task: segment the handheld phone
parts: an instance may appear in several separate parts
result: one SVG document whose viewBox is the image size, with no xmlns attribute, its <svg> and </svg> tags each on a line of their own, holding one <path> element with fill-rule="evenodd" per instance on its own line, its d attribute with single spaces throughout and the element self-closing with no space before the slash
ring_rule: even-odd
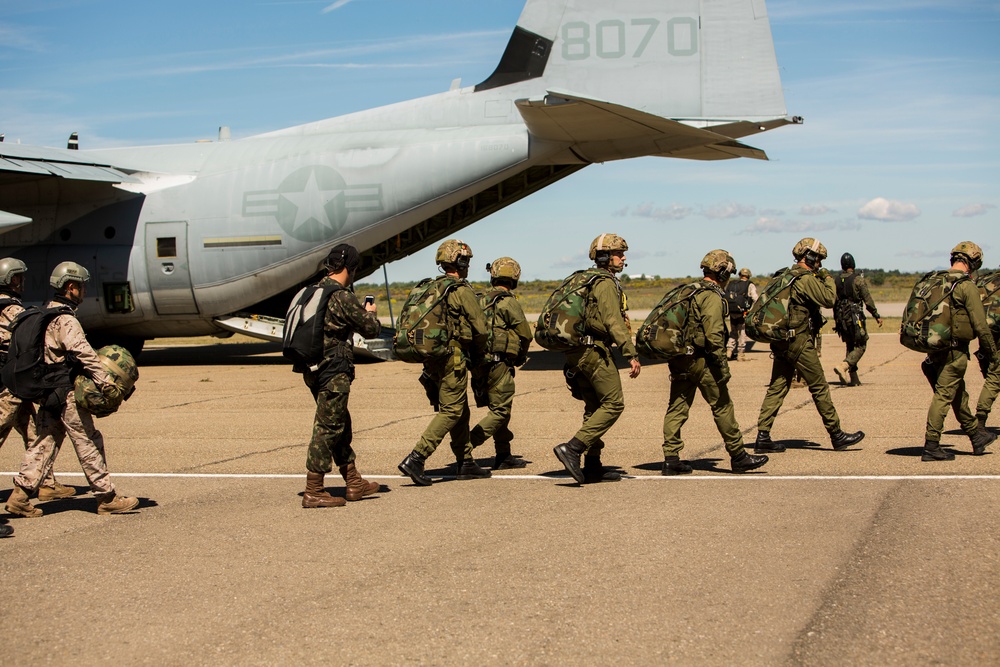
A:
<svg viewBox="0 0 1000 667">
<path fill-rule="evenodd" d="M 364 303 L 365 305 L 374 304 L 375 300 L 375 299 L 374 295 L 369 295 L 364 296 Z"/>
</svg>

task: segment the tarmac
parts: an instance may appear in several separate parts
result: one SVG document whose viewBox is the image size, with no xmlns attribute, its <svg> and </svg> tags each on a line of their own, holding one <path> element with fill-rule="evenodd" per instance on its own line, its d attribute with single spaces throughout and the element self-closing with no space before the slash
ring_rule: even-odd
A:
<svg viewBox="0 0 1000 667">
<path fill-rule="evenodd" d="M 490 480 L 454 481 L 447 441 L 427 463 L 436 484 L 418 488 L 395 470 L 433 415 L 417 381 L 419 366 L 399 362 L 359 364 L 351 402 L 359 470 L 384 485 L 382 493 L 339 509 L 301 509 L 305 456 L 314 410 L 311 395 L 271 343 L 146 349 L 140 358 L 139 389 L 117 414 L 100 420 L 113 479 L 121 492 L 142 498 L 138 512 L 99 517 L 69 444 L 56 462 L 57 477 L 80 492 L 74 498 L 39 504 L 46 515 L 36 519 L 10 518 L 16 534 L 0 541 L 1 664 L 252 665 L 658 664 L 707 665 L 979 665 L 1000 663 L 1000 520 L 1000 442 L 978 457 L 950 415 L 943 442 L 957 453 L 952 462 L 921 462 L 920 455 L 930 390 L 919 370 L 921 355 L 904 349 L 892 334 L 874 334 L 861 366 L 862 387 L 840 387 L 832 371 L 845 349 L 834 336 L 825 336 L 823 360 L 845 430 L 865 430 L 867 438 L 850 450 L 834 452 L 806 389 L 792 389 L 771 433 L 790 448 L 756 472 L 734 475 L 707 406 L 699 398 L 684 429 L 684 456 L 696 469 L 689 477 L 661 477 L 661 430 L 669 383 L 666 364 L 646 364 L 635 381 L 622 372 L 627 408 L 606 439 L 604 461 L 627 475 L 621 482 L 577 486 L 551 453 L 578 428 L 582 407 L 564 387 L 561 356 L 536 349 L 518 372 L 513 418 L 514 451 L 532 462 L 524 470 L 496 472 Z M 769 354 L 758 345 L 745 362 L 734 363 L 731 389 L 745 437 L 751 442 L 770 371 Z M 23 449 L 15 433 L 0 451 L 0 500 L 5 500 Z M 972 363 L 966 380 L 974 403 L 983 380 Z M 492 464 L 492 442 L 476 450 L 482 465 Z M 332 493 L 344 493 L 337 473 L 326 477 Z"/>
</svg>

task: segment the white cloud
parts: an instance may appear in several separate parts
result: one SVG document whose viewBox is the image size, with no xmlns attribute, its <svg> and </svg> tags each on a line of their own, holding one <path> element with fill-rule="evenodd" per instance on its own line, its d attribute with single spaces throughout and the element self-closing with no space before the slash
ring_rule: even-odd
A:
<svg viewBox="0 0 1000 667">
<path fill-rule="evenodd" d="M 650 203 L 643 203 L 636 206 L 632 214 L 634 217 L 641 217 L 659 220 L 680 220 L 686 218 L 692 213 L 692 209 L 675 204 L 665 208 L 656 208 Z"/>
<path fill-rule="evenodd" d="M 800 208 L 799 214 L 807 216 L 815 216 L 824 215 L 830 213 L 835 213 L 837 210 L 825 205 L 805 205 Z"/>
<path fill-rule="evenodd" d="M 626 217 L 629 211 L 629 206 L 625 206 L 620 209 L 616 210 L 612 212 L 612 217 Z"/>
<path fill-rule="evenodd" d="M 738 233 L 743 234 L 778 233 L 815 233 L 835 230 L 844 231 L 850 231 L 859 229 L 861 224 L 853 221 L 829 221 L 825 222 L 803 221 L 792 221 L 766 217 L 762 217 Z"/>
<path fill-rule="evenodd" d="M 337 1 L 328 6 L 323 9 L 321 13 L 327 13 L 338 9 L 350 3 L 353 0 L 335 0 Z"/>
<path fill-rule="evenodd" d="M 889 200 L 879 197 L 870 201 L 860 208 L 857 213 L 858 218 L 889 222 L 901 222 L 913 220 L 921 215 L 920 209 L 911 203 Z"/>
<path fill-rule="evenodd" d="M 756 215 L 756 207 L 733 203 L 715 205 L 701 212 L 703 216 L 713 219 L 730 219 L 740 217 L 748 217 Z"/>
<path fill-rule="evenodd" d="M 990 204 L 971 204 L 960 208 L 953 212 L 953 217 L 968 218 L 984 215 L 991 209 L 995 209 L 997 206 Z"/>
</svg>

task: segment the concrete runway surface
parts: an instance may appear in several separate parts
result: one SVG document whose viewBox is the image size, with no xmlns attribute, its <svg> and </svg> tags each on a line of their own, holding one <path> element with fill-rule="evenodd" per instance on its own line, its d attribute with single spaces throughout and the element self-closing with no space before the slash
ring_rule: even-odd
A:
<svg viewBox="0 0 1000 667">
<path fill-rule="evenodd" d="M 10 520 L 17 534 L 0 542 L 2 664 L 254 665 L 297 664 L 520 664 L 979 665 L 1000 663 L 1000 521 L 1000 459 L 997 448 L 977 458 L 951 416 L 943 442 L 957 451 L 954 462 L 920 462 L 923 428 L 930 391 L 918 368 L 921 356 L 902 348 L 894 334 L 874 335 L 861 367 L 862 387 L 831 387 L 845 429 L 868 433 L 859 447 L 833 452 L 806 388 L 792 390 L 771 434 L 791 446 L 756 473 L 734 476 L 706 405 L 697 402 L 684 432 L 693 476 L 661 478 L 661 427 L 669 378 L 665 364 L 646 365 L 636 381 L 623 374 L 627 410 L 606 439 L 605 464 L 620 466 L 627 480 L 580 487 L 567 477 L 550 450 L 576 432 L 582 408 L 563 387 L 560 356 L 537 350 L 517 376 L 513 449 L 533 462 L 528 468 L 474 481 L 442 480 L 424 489 L 399 476 L 395 465 L 408 453 L 432 415 L 416 379 L 420 367 L 397 362 L 359 365 L 351 403 L 360 471 L 384 484 L 384 493 L 339 509 L 301 509 L 305 454 L 314 407 L 308 391 L 271 345 L 255 344 L 149 349 L 142 356 L 138 391 L 119 413 L 101 420 L 112 475 L 122 492 L 143 498 L 139 511 L 124 516 L 99 516 L 68 443 L 56 463 L 60 480 L 78 487 L 79 497 L 42 504 L 43 518 Z M 746 362 L 733 364 L 732 390 L 740 423 L 751 442 L 770 369 L 767 351 L 753 351 Z M 15 434 L 0 452 L 0 471 L 16 470 L 22 451 Z M 453 456 L 446 442 L 427 463 L 434 476 L 446 476 Z M 844 354 L 840 341 L 826 336 L 823 363 L 830 370 Z M 983 380 L 970 366 L 968 385 L 974 401 Z M 492 442 L 477 450 L 482 464 L 491 464 Z M 0 500 L 10 493 L 10 472 L 0 483 Z M 326 484 L 342 494 L 340 476 L 330 475 Z"/>
</svg>

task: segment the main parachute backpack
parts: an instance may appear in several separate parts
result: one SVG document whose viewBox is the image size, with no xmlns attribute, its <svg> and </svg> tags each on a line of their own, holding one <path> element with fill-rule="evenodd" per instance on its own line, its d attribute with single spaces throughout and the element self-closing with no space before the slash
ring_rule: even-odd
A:
<svg viewBox="0 0 1000 667">
<path fill-rule="evenodd" d="M 987 321 L 989 326 L 995 335 L 1000 335 L 1000 271 L 994 271 L 994 272 L 979 276 L 977 283 L 986 313 Z"/>
<path fill-rule="evenodd" d="M 393 351 L 396 357 L 405 362 L 418 363 L 430 359 L 446 356 L 450 352 L 448 343 L 451 339 L 451 330 L 447 319 L 446 295 L 461 283 L 452 276 L 443 275 L 433 279 L 428 277 L 416 285 L 410 292 L 398 318 L 393 341 Z"/>
<path fill-rule="evenodd" d="M 928 273 L 921 277 L 914 287 L 905 308 L 900 330 L 900 342 L 908 348 L 918 352 L 929 353 L 949 349 L 954 346 L 952 334 L 952 294 L 957 284 L 969 278 L 965 275 L 955 278 L 947 269 Z"/>
<path fill-rule="evenodd" d="M 789 310 L 792 285 L 803 273 L 797 271 L 793 268 L 786 268 L 774 275 L 751 308 L 746 317 L 746 333 L 753 340 L 764 343 L 786 342 L 794 338 L 797 332 L 789 327 Z"/>
<path fill-rule="evenodd" d="M 594 284 L 599 280 L 611 277 L 608 272 L 600 269 L 585 269 L 573 273 L 550 295 L 537 321 L 534 337 L 535 341 L 543 348 L 555 351 L 565 351 L 588 344 L 585 330 L 587 298 Z"/>
<path fill-rule="evenodd" d="M 286 315 L 282 345 L 282 354 L 294 363 L 293 369 L 297 372 L 316 369 L 323 359 L 324 323 L 327 304 L 333 292 L 345 288 L 336 283 L 324 286 L 312 285 L 302 288 L 292 300 Z"/>
<path fill-rule="evenodd" d="M 519 353 L 519 340 L 515 344 L 513 349 L 508 349 L 511 336 L 510 332 L 502 328 L 498 329 L 496 318 L 496 308 L 499 302 L 506 298 L 516 298 L 510 291 L 502 289 L 495 289 L 479 296 L 479 303 L 483 311 L 488 330 L 488 349 L 491 353 L 500 355 L 515 354 Z"/>
<path fill-rule="evenodd" d="M 837 298 L 833 308 L 835 331 L 844 343 L 854 344 L 865 341 L 865 330 L 861 322 L 863 313 L 862 305 L 853 300 L 855 280 L 859 274 L 853 273 L 846 278 L 838 277 L 835 282 L 836 286 Z"/>
<path fill-rule="evenodd" d="M 636 333 L 636 347 L 639 354 L 647 358 L 667 360 L 686 355 L 693 355 L 694 350 L 690 343 L 691 335 L 690 330 L 692 322 L 690 316 L 693 306 L 692 301 L 694 296 L 700 292 L 710 288 L 701 281 L 680 286 L 668 292 L 649 314 Z"/>
<path fill-rule="evenodd" d="M 44 337 L 48 324 L 60 314 L 74 314 L 70 307 L 41 308 L 33 305 L 20 313 L 10 325 L 11 337 L 7 362 L 0 373 L 3 385 L 16 397 L 32 402 L 44 400 L 56 389 L 73 387 L 73 377 L 68 363 L 49 364 L 44 361 Z"/>
<path fill-rule="evenodd" d="M 752 301 L 749 294 L 750 281 L 746 280 L 731 280 L 728 285 L 725 294 L 725 299 L 728 304 L 730 319 L 739 322 L 744 321 L 746 314 L 752 306 Z"/>
<path fill-rule="evenodd" d="M 108 345 L 96 351 L 106 371 L 112 380 L 113 389 L 102 389 L 90 378 L 82 374 L 76 377 L 74 394 L 77 404 L 85 408 L 94 416 L 99 418 L 115 413 L 124 401 L 128 400 L 134 392 L 139 373 L 133 356 L 124 348 L 117 345 Z"/>
</svg>

